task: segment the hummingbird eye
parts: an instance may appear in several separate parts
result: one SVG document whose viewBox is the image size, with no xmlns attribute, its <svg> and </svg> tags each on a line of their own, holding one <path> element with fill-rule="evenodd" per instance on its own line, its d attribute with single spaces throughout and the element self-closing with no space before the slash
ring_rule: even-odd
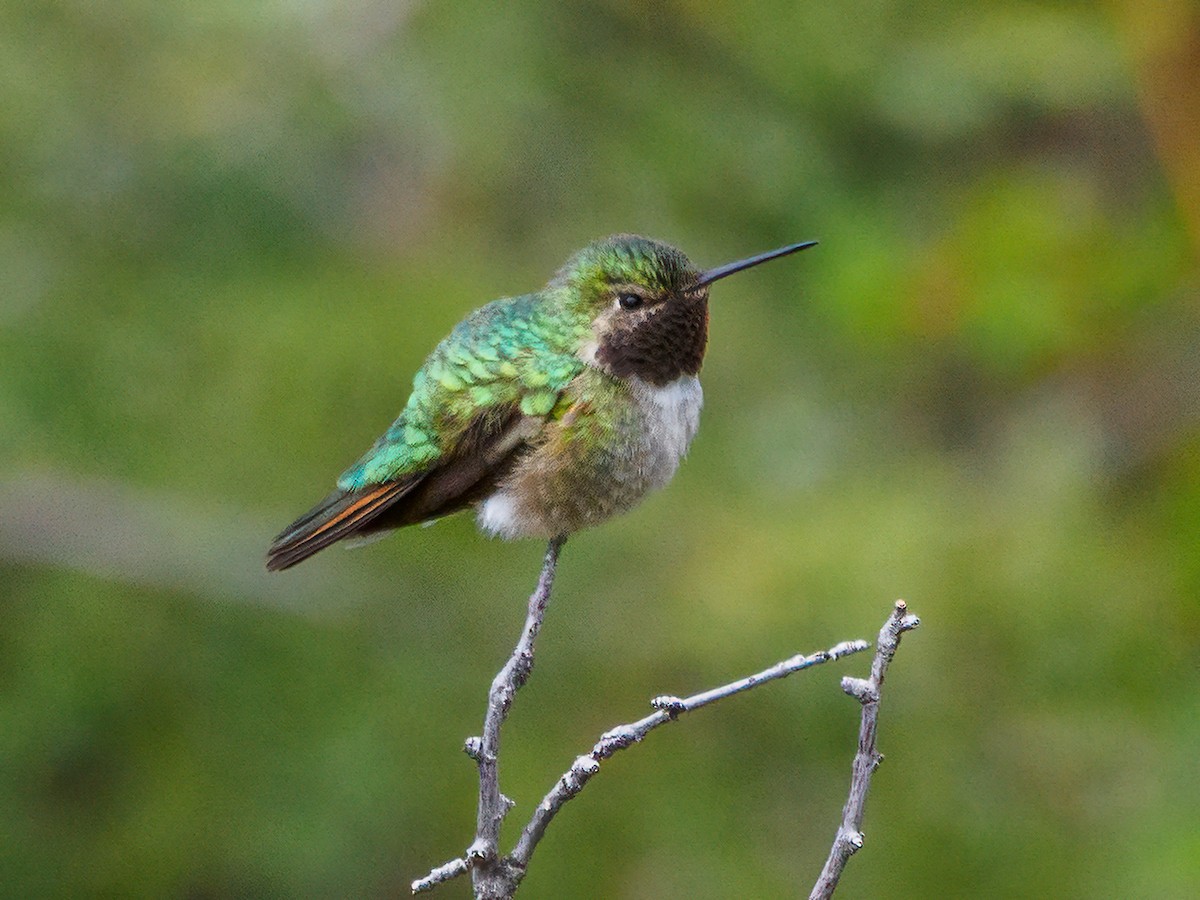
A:
<svg viewBox="0 0 1200 900">
<path fill-rule="evenodd" d="M 634 293 L 625 292 L 618 295 L 618 303 L 622 309 L 629 310 L 642 306 L 644 302 L 644 298 Z"/>
</svg>

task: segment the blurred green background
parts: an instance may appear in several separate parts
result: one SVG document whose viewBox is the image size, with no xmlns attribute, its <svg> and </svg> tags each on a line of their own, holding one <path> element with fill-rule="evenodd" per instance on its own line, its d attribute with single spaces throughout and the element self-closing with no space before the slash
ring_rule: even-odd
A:
<svg viewBox="0 0 1200 900">
<path fill-rule="evenodd" d="M 464 516 L 347 554 L 337 548 L 282 576 L 262 572 L 264 546 L 391 422 L 424 355 L 470 307 L 539 286 L 576 247 L 614 230 L 653 234 L 707 266 L 804 238 L 822 246 L 714 289 L 703 428 L 675 482 L 636 511 L 568 543 L 534 678 L 509 719 L 502 773 L 519 821 L 603 729 L 643 715 L 653 694 L 695 692 L 842 639 L 873 636 L 898 595 L 924 620 L 892 668 L 864 851 L 848 866 L 846 897 L 1194 897 L 1200 889 L 1200 278 L 1200 14 L 1195 3 L 710 2 L 178 3 L 7 3 L 0 18 L 0 836 L 0 892 L 10 896 L 334 897 L 404 895 L 410 880 L 465 849 L 473 832 L 475 775 L 461 742 L 479 729 L 487 685 L 515 639 L 543 547 L 484 540 Z M 808 890 L 827 852 L 845 795 L 858 715 L 837 680 L 866 670 L 861 656 L 772 685 L 684 720 L 615 759 L 552 826 L 521 892 L 529 898 L 782 897 Z"/>
</svg>

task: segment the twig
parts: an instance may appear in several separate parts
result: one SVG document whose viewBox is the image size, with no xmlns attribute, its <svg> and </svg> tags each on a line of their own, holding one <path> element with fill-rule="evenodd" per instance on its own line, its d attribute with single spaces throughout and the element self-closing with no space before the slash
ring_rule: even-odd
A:
<svg viewBox="0 0 1200 900">
<path fill-rule="evenodd" d="M 413 894 L 429 890 L 437 885 L 465 874 L 469 869 L 469 863 L 465 857 L 461 857 L 452 860 L 434 869 L 427 875 L 412 882 L 411 889 Z"/>
<path fill-rule="evenodd" d="M 537 586 L 530 597 L 524 628 L 511 656 L 492 682 L 482 736 L 469 738 L 464 749 L 479 766 L 479 792 L 476 837 L 464 855 L 437 867 L 410 885 L 415 894 L 470 872 L 476 900 L 509 900 L 515 894 L 535 850 L 551 821 L 568 801 L 574 798 L 600 769 L 601 761 L 644 739 L 649 732 L 695 709 L 807 668 L 867 649 L 871 645 L 863 640 L 844 642 L 814 654 L 794 656 L 758 673 L 691 697 L 659 696 L 650 701 L 656 711 L 639 720 L 604 732 L 589 753 L 578 757 L 538 805 L 510 855 L 500 857 L 498 848 L 501 823 L 514 804 L 500 792 L 498 762 L 501 729 L 517 691 L 524 685 L 532 671 L 535 645 L 551 594 L 557 562 L 565 536 L 549 542 Z M 863 845 L 861 825 L 871 775 L 882 759 L 875 746 L 880 691 L 889 664 L 898 647 L 901 634 L 920 625 L 918 618 L 907 614 L 907 605 L 900 599 L 880 632 L 869 679 L 843 678 L 842 688 L 862 704 L 862 719 L 849 796 L 831 852 L 809 900 L 831 897 L 848 857 Z"/>
<path fill-rule="evenodd" d="M 551 543 L 538 587 L 531 598 L 525 632 L 511 659 L 492 684 L 484 737 L 467 741 L 467 751 L 480 765 L 480 813 L 476 840 L 464 857 L 454 859 L 412 883 L 413 894 L 424 891 L 471 871 L 477 899 L 498 900 L 511 898 L 522 880 L 531 857 L 547 827 L 565 803 L 577 795 L 600 767 L 600 761 L 642 740 L 651 731 L 691 711 L 759 685 L 826 662 L 866 650 L 871 644 L 862 640 L 844 642 L 810 655 L 796 655 L 756 674 L 686 698 L 659 696 L 650 702 L 656 711 L 640 720 L 617 727 L 603 734 L 588 754 L 578 757 L 537 807 L 510 856 L 496 858 L 499 824 L 512 803 L 499 793 L 495 758 L 499 748 L 498 732 L 515 690 L 525 682 L 532 664 L 533 645 L 549 595 L 558 548 Z M 495 818 L 484 816 L 485 803 L 496 812 Z M 495 724 L 492 742 L 487 744 L 490 724 Z"/>
<path fill-rule="evenodd" d="M 559 553 L 566 540 L 564 535 L 549 541 L 537 585 L 529 599 L 523 631 L 510 657 L 495 677 L 490 688 L 482 735 L 468 738 L 463 749 L 477 763 L 479 774 L 479 790 L 476 837 L 466 854 L 433 869 L 425 876 L 411 883 L 413 894 L 431 889 L 439 884 L 471 872 L 476 897 L 499 900 L 512 897 L 521 874 L 514 874 L 509 860 L 498 858 L 498 842 L 501 823 L 513 803 L 500 792 L 498 764 L 501 728 L 507 716 L 516 693 L 527 681 L 533 667 L 535 643 L 550 599 Z"/>
<path fill-rule="evenodd" d="M 758 673 L 720 687 L 685 698 L 661 696 L 652 699 L 651 704 L 657 711 L 636 722 L 619 726 L 603 734 L 588 754 L 578 757 L 538 806 L 511 856 L 513 863 L 522 869 L 526 867 L 546 828 L 565 803 L 574 798 L 600 769 L 600 762 L 619 751 L 643 740 L 650 731 L 676 719 L 681 715 L 764 683 L 784 677 L 798 671 L 868 649 L 870 644 L 862 639 L 840 643 L 828 649 L 807 656 L 799 654 Z"/>
<path fill-rule="evenodd" d="M 882 687 L 887 669 L 898 648 L 901 634 L 917 627 L 921 623 L 916 616 L 907 614 L 907 604 L 899 599 L 880 632 L 869 679 L 843 678 L 842 687 L 845 692 L 859 701 L 862 707 L 858 747 L 852 766 L 852 776 L 849 795 L 843 810 L 843 817 L 824 867 L 810 895 L 810 900 L 826 900 L 832 896 L 848 859 L 863 846 L 864 838 L 861 827 L 871 776 L 884 758 L 876 749 L 877 720 Z"/>
<path fill-rule="evenodd" d="M 500 792 L 498 765 L 501 730 L 517 691 L 525 684 L 533 668 L 535 642 L 541 627 L 550 597 L 559 554 L 566 538 L 561 536 L 549 541 L 537 586 L 529 599 L 524 629 L 508 661 L 492 681 L 481 738 L 468 739 L 464 750 L 478 763 L 479 791 L 476 837 L 466 853 L 466 862 L 471 871 L 476 897 L 482 900 L 511 897 L 516 885 L 507 860 L 498 859 L 498 842 L 501 823 L 513 803 Z M 459 874 L 459 866 L 449 863 L 455 870 L 454 874 Z"/>
</svg>

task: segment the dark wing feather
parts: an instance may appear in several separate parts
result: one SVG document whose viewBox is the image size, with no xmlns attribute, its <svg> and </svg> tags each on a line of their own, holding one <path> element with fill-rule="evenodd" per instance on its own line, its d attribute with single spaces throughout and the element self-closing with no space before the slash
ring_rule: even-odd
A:
<svg viewBox="0 0 1200 900">
<path fill-rule="evenodd" d="M 353 492 L 336 491 L 278 535 L 268 550 L 267 569 L 275 572 L 291 567 L 333 543 L 354 534 L 418 483 L 421 476 L 415 476 L 408 479 L 390 482 Z"/>
<path fill-rule="evenodd" d="M 362 530 L 367 533 L 425 522 L 454 513 L 486 497 L 504 476 L 545 423 L 543 418 L 523 415 L 516 403 L 490 409 L 477 415 L 462 435 L 455 450 L 441 463 L 430 469 L 403 501 L 392 505 Z"/>
<path fill-rule="evenodd" d="M 267 568 L 273 572 L 291 567 L 338 540 L 431 520 L 457 511 L 487 495 L 541 426 L 545 419 L 523 415 L 516 403 L 502 408 L 492 408 L 477 416 L 464 432 L 454 452 L 426 470 L 354 491 L 336 491 L 282 532 L 268 549 Z"/>
</svg>

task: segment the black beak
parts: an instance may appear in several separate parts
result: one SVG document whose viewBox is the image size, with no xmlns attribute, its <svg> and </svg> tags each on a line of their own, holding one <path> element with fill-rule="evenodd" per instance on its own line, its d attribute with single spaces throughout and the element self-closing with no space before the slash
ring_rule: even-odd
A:
<svg viewBox="0 0 1200 900">
<path fill-rule="evenodd" d="M 814 240 L 790 245 L 720 266 L 701 273 L 695 287 L 702 287 L 727 276 L 758 265 L 764 262 L 784 256 L 815 246 L 818 242 Z"/>
</svg>

